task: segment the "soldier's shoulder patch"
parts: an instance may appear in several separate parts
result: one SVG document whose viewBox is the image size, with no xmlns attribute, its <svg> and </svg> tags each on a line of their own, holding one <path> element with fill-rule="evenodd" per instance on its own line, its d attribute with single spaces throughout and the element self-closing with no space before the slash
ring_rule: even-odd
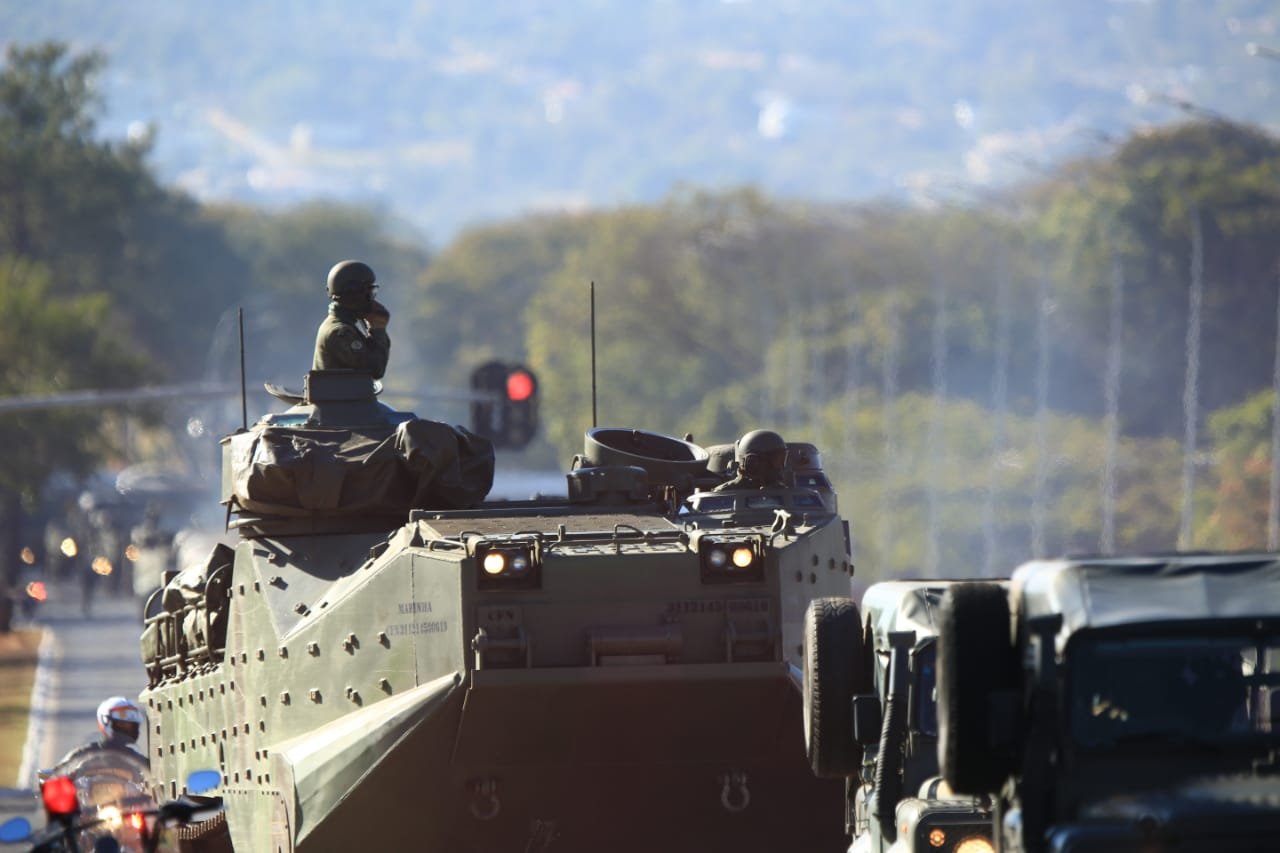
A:
<svg viewBox="0 0 1280 853">
<path fill-rule="evenodd" d="M 355 351 L 363 350 L 364 344 L 359 340 L 358 339 L 350 341 L 350 348 Z"/>
</svg>

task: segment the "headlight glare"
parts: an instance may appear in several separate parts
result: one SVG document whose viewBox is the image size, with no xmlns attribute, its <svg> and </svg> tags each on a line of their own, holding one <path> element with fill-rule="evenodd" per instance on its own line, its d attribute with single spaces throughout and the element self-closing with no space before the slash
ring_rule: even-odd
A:
<svg viewBox="0 0 1280 853">
<path fill-rule="evenodd" d="M 954 848 L 954 853 L 994 853 L 994 848 L 990 840 L 981 836 L 970 836 L 961 840 Z"/>
<path fill-rule="evenodd" d="M 541 587 L 541 562 L 539 548 L 523 542 L 500 542 L 481 542 L 473 553 L 480 569 L 477 573 L 479 588 L 483 590 L 514 589 L 535 589 Z"/>
<path fill-rule="evenodd" d="M 763 558 L 764 546 L 756 537 L 723 537 L 717 535 L 701 538 L 696 549 L 699 555 L 702 581 L 708 584 L 734 584 L 764 581 L 765 562 Z"/>
<path fill-rule="evenodd" d="M 492 551 L 484 555 L 482 563 L 483 568 L 486 573 L 492 576 L 500 575 L 507 568 L 507 562 L 506 555 L 498 551 Z"/>
</svg>

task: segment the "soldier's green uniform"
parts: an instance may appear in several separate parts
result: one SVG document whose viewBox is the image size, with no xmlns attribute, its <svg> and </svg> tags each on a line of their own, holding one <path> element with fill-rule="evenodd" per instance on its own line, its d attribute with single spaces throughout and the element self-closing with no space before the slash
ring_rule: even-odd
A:
<svg viewBox="0 0 1280 853">
<path fill-rule="evenodd" d="M 390 349 L 390 340 L 385 328 L 390 314 L 373 297 L 377 289 L 375 273 L 368 265 L 356 260 L 345 260 L 334 265 L 328 274 L 327 289 L 330 299 L 329 313 L 318 329 L 312 365 L 312 370 L 356 370 L 370 373 L 374 379 L 381 379 L 386 371 Z"/>
<path fill-rule="evenodd" d="M 318 329 L 312 366 L 312 370 L 345 369 L 367 371 L 377 380 L 383 377 L 388 363 L 390 347 L 389 337 L 385 329 L 373 328 L 366 333 L 362 328 L 361 318 L 336 303 L 331 303 L 328 315 Z"/>
</svg>

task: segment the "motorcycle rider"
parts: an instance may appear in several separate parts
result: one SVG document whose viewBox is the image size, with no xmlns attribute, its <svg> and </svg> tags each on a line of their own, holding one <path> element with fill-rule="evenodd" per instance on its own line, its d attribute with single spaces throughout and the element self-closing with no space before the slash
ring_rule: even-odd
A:
<svg viewBox="0 0 1280 853">
<path fill-rule="evenodd" d="M 123 696 L 113 696 L 103 701 L 97 708 L 96 719 L 99 737 L 88 744 L 75 748 L 59 761 L 58 766 L 83 757 L 88 752 L 107 750 L 125 751 L 130 758 L 149 766 L 149 759 L 138 750 L 137 743 L 145 721 L 142 709 L 134 702 Z"/>
</svg>

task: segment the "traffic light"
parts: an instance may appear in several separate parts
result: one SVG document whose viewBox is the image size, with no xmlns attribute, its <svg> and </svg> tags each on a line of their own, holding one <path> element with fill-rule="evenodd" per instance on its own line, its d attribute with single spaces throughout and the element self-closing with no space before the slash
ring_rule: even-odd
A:
<svg viewBox="0 0 1280 853">
<path fill-rule="evenodd" d="M 537 433 L 537 379 L 533 372 L 523 365 L 492 361 L 475 368 L 471 377 L 471 386 L 476 395 L 471 404 L 472 431 L 491 439 L 496 447 L 519 449 L 525 447 Z"/>
</svg>

